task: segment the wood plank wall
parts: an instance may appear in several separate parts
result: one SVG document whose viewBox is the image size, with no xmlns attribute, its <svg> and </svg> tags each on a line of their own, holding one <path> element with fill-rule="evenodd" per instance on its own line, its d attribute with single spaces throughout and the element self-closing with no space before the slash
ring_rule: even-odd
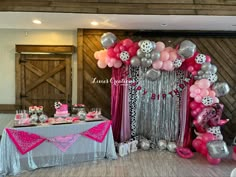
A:
<svg viewBox="0 0 236 177">
<path fill-rule="evenodd" d="M 35 12 L 67 12 L 82 13 L 105 14 L 144 14 L 167 15 L 236 15 L 236 0 L 167 0 L 145 0 L 147 1 L 141 0 L 66 0 L 42 0 L 38 1 L 34 0 L 0 0 L 0 11 L 26 11 Z"/>
<path fill-rule="evenodd" d="M 155 41 L 163 41 L 168 46 L 174 47 L 182 41 L 188 39 L 194 42 L 197 46 L 199 52 L 210 55 L 212 58 L 212 63 L 216 65 L 218 69 L 217 74 L 219 78 L 218 81 L 225 81 L 229 84 L 231 89 L 229 94 L 224 97 L 220 97 L 220 101 L 224 104 L 224 116 L 232 120 L 224 128 L 227 139 L 229 143 L 235 135 L 236 137 L 236 72 L 235 68 L 236 60 L 236 33 L 204 33 L 174 32 L 146 31 L 135 31 L 109 30 L 115 34 L 121 40 L 126 38 L 130 38 L 135 41 L 138 41 L 143 39 L 147 39 Z M 85 30 L 80 29 L 78 32 L 78 42 L 79 40 L 78 49 L 78 100 L 92 107 L 102 107 L 103 114 L 110 118 L 110 84 L 91 84 L 92 81 L 95 77 L 99 80 L 103 80 L 111 78 L 111 68 L 99 69 L 96 64 L 97 60 L 93 56 L 94 52 L 103 49 L 100 43 L 100 38 L 103 33 L 109 31 L 107 30 Z"/>
</svg>

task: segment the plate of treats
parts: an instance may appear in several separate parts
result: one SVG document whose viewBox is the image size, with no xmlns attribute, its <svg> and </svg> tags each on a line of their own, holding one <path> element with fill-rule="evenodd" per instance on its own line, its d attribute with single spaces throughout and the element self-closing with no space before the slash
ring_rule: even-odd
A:
<svg viewBox="0 0 236 177">
<path fill-rule="evenodd" d="M 52 125 L 67 124 L 72 124 L 73 121 L 71 119 L 59 118 L 49 118 L 48 121 L 48 123 Z"/>
<path fill-rule="evenodd" d="M 37 123 L 24 123 L 20 124 L 18 123 L 14 123 L 13 127 L 15 128 L 20 127 L 26 127 L 37 126 Z"/>
<path fill-rule="evenodd" d="M 99 121 L 104 120 L 102 116 L 96 114 L 96 112 L 89 112 L 86 116 L 85 120 L 86 122 L 95 121 Z"/>
</svg>

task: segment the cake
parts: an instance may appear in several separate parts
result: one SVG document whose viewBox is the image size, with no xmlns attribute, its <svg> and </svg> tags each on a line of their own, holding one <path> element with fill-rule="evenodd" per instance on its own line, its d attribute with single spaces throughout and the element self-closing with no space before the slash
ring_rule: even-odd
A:
<svg viewBox="0 0 236 177">
<path fill-rule="evenodd" d="M 67 117 L 71 114 L 68 113 L 68 105 L 66 104 L 61 104 L 60 102 L 56 102 L 55 104 L 56 114 L 55 112 L 54 117 Z"/>
</svg>

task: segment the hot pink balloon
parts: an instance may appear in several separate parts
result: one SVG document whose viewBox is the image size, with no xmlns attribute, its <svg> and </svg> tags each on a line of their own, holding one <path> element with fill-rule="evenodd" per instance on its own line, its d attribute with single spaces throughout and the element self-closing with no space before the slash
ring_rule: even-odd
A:
<svg viewBox="0 0 236 177">
<path fill-rule="evenodd" d="M 120 60 L 116 60 L 113 65 L 115 68 L 120 68 L 122 66 L 122 62 Z"/>
<path fill-rule="evenodd" d="M 194 67 L 192 66 L 190 66 L 186 69 L 190 72 L 193 72 L 194 71 Z"/>
<path fill-rule="evenodd" d="M 198 103 L 194 101 L 193 100 L 190 104 L 190 108 L 194 110 L 195 109 L 198 107 Z"/>
<path fill-rule="evenodd" d="M 198 114 L 198 112 L 194 110 L 192 110 L 191 113 L 192 117 L 194 117 L 195 118 Z"/>
<path fill-rule="evenodd" d="M 200 88 L 205 89 L 209 88 L 210 86 L 210 81 L 207 79 L 201 79 L 200 81 L 199 79 L 198 85 Z"/>
<path fill-rule="evenodd" d="M 194 139 L 192 143 L 192 145 L 197 152 L 200 152 L 202 145 L 202 141 L 199 139 Z"/>
<path fill-rule="evenodd" d="M 165 44 L 162 42 L 157 42 L 156 45 L 156 50 L 160 52 L 164 50 L 165 48 Z"/>
<path fill-rule="evenodd" d="M 168 71 L 171 71 L 173 68 L 173 62 L 169 61 L 165 61 L 164 63 L 163 61 L 163 65 L 162 68 Z"/>
<path fill-rule="evenodd" d="M 202 136 L 202 140 L 204 143 L 208 143 L 210 141 L 216 140 L 216 138 L 213 134 L 209 133 L 204 133 Z"/>
<path fill-rule="evenodd" d="M 160 60 L 163 61 L 167 61 L 169 58 L 169 53 L 166 51 L 162 51 L 160 54 Z"/>
<path fill-rule="evenodd" d="M 129 53 L 131 57 L 136 55 L 137 49 L 135 46 L 133 46 L 129 48 L 128 53 Z"/>
<path fill-rule="evenodd" d="M 130 39 L 124 39 L 122 42 L 123 46 L 127 47 L 128 48 L 132 46 L 133 45 L 133 41 Z"/>
<path fill-rule="evenodd" d="M 206 56 L 206 62 L 210 63 L 211 61 L 211 57 L 207 55 Z"/>
<path fill-rule="evenodd" d="M 200 152 L 203 156 L 207 156 L 208 152 L 208 151 L 207 147 L 205 143 L 202 143 L 201 147 Z"/>
<path fill-rule="evenodd" d="M 159 60 L 156 60 L 152 65 L 154 69 L 158 70 L 158 69 L 162 68 L 163 64 L 163 61 Z"/>
<path fill-rule="evenodd" d="M 221 159 L 219 158 L 212 158 L 208 153 L 207 155 L 207 160 L 210 164 L 215 165 L 219 164 L 221 161 Z"/>
<path fill-rule="evenodd" d="M 116 53 L 120 53 L 121 52 L 120 49 L 121 43 L 120 43 L 116 44 L 116 46 L 114 48 L 114 52 Z"/>
<path fill-rule="evenodd" d="M 101 69 L 106 68 L 107 64 L 101 60 L 98 60 L 97 64 L 99 68 L 103 68 Z"/>
<path fill-rule="evenodd" d="M 107 55 L 110 57 L 116 57 L 116 52 L 114 52 L 113 48 L 109 48 L 107 51 Z"/>
</svg>

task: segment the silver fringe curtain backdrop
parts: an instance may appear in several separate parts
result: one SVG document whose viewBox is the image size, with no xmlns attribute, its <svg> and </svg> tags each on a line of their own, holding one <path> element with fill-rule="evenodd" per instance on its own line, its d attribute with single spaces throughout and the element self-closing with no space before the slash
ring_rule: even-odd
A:
<svg viewBox="0 0 236 177">
<path fill-rule="evenodd" d="M 173 92 L 173 97 L 167 93 L 176 89 L 180 90 L 179 85 L 184 78 L 184 73 L 180 71 L 176 71 L 168 72 L 162 71 L 160 78 L 156 81 L 150 81 L 145 78 L 140 68 L 139 73 L 139 80 L 137 85 L 135 86 L 136 90 L 139 85 L 142 88 L 136 92 L 137 101 L 135 109 L 136 115 L 135 119 L 136 121 L 136 135 L 143 136 L 151 140 L 154 145 L 157 144 L 158 140 L 164 139 L 168 141 L 172 141 L 176 142 L 178 138 L 179 134 L 180 114 L 180 99 L 179 95 L 175 95 Z M 157 95 L 155 99 L 151 99 L 153 94 Z M 163 98 L 163 94 L 169 95 L 165 98 Z M 160 99 L 158 101 L 157 97 L 159 95 Z M 145 94 L 143 93 L 148 92 Z"/>
</svg>

